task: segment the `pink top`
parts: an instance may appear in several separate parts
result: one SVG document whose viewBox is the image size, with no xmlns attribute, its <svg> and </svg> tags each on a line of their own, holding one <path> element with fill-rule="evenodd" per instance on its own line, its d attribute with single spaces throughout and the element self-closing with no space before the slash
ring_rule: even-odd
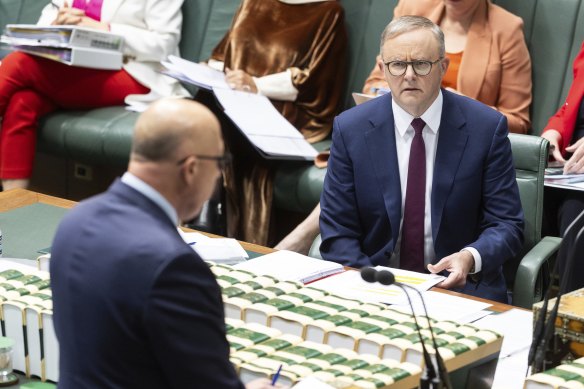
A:
<svg viewBox="0 0 584 389">
<path fill-rule="evenodd" d="M 75 8 L 80 9 L 85 11 L 86 16 L 91 18 L 97 21 L 101 21 L 101 15 L 102 5 L 104 0 L 74 0 L 72 7 Z"/>
</svg>

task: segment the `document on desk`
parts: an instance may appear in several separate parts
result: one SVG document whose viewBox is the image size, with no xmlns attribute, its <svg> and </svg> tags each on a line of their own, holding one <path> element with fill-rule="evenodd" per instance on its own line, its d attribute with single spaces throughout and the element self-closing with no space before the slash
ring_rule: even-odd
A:
<svg viewBox="0 0 584 389">
<path fill-rule="evenodd" d="M 428 290 L 445 279 L 446 277 L 442 276 L 442 275 L 422 273 L 411 271 L 395 268 L 380 266 L 376 266 L 375 269 L 379 271 L 384 270 L 389 271 L 394 274 L 396 282 L 408 285 L 417 289 L 420 291 L 424 291 Z"/>
<path fill-rule="evenodd" d="M 407 303 L 407 299 L 402 289 L 394 285 L 387 286 L 377 283 L 368 283 L 362 279 L 359 271 L 353 270 L 348 270 L 343 273 L 311 283 L 312 287 L 325 290 L 331 293 L 350 299 L 375 303 L 396 304 Z"/>
<path fill-rule="evenodd" d="M 544 178 L 544 185 L 550 187 L 555 187 L 567 189 L 572 190 L 584 191 L 584 174 L 551 174 L 547 173 L 547 172 L 553 169 L 546 169 L 546 170 L 546 174 Z"/>
<path fill-rule="evenodd" d="M 422 293 L 426 307 L 429 316 L 437 320 L 451 320 L 460 323 L 469 323 L 491 314 L 491 311 L 485 310 L 493 304 L 491 304 L 452 295 L 445 293 L 433 291 L 427 291 Z M 412 291 L 408 291 L 416 315 L 424 315 L 424 308 L 421 300 L 418 294 Z M 398 303 L 399 309 L 407 313 L 412 312 L 407 302 Z"/>
<path fill-rule="evenodd" d="M 247 92 L 232 90 L 225 80 L 225 74 L 206 65 L 196 63 L 170 55 L 168 61 L 162 62 L 166 69 L 163 73 L 169 76 L 205 89 L 212 90 L 226 114 L 264 158 L 271 159 L 303 160 L 312 161 L 318 153 L 304 138 L 302 134 L 285 118 L 276 109 L 268 98 L 262 95 Z"/>
<path fill-rule="evenodd" d="M 275 252 L 252 259 L 234 266 L 234 269 L 249 271 L 255 274 L 272 276 L 282 280 L 288 280 L 306 283 L 344 271 L 343 266 L 337 263 L 313 258 L 290 251 L 284 250 L 280 250 Z"/>
<path fill-rule="evenodd" d="M 246 261 L 250 257 L 237 240 L 229 238 L 211 238 L 200 233 L 196 232 L 185 233 L 179 229 L 179 233 L 185 242 L 190 245 L 193 249 L 203 260 L 218 263 L 232 265 Z"/>
<path fill-rule="evenodd" d="M 498 314 L 494 314 L 484 318 L 474 323 L 478 327 L 494 330 L 502 334 L 504 338 L 493 383 L 492 388 L 496 389 L 513 388 L 521 388 L 525 378 L 529 348 L 531 344 L 533 331 L 533 312 L 520 309 L 512 309 L 508 311 Z"/>
</svg>

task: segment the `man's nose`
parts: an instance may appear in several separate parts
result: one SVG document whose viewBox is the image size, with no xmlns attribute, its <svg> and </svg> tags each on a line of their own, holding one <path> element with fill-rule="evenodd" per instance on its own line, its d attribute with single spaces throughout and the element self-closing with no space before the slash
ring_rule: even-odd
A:
<svg viewBox="0 0 584 389">
<path fill-rule="evenodd" d="M 413 68 L 413 64 L 407 64 L 406 70 L 404 74 L 404 78 L 410 80 L 414 79 L 417 75 L 414 70 Z"/>
</svg>

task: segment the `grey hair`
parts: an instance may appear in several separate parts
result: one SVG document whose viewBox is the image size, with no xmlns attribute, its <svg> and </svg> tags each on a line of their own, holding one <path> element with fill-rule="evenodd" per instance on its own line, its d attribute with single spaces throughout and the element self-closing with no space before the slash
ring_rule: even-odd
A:
<svg viewBox="0 0 584 389">
<path fill-rule="evenodd" d="M 445 55 L 445 47 L 444 34 L 438 26 L 430 20 L 424 17 L 408 15 L 409 16 L 403 16 L 393 20 L 386 26 L 381 35 L 380 44 L 380 52 L 382 55 L 382 50 L 385 42 L 388 40 L 400 35 L 404 33 L 420 29 L 425 29 L 430 30 L 435 37 L 439 45 L 439 55 L 442 59 Z"/>
</svg>

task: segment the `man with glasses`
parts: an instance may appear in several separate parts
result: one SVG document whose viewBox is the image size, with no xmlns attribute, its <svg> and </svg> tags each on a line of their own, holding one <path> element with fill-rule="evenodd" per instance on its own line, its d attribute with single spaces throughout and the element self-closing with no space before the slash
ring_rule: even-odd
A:
<svg viewBox="0 0 584 389">
<path fill-rule="evenodd" d="M 520 251 L 523 237 L 523 216 L 515 176 L 505 116 L 480 102 L 440 89 L 441 82 L 450 61 L 445 57 L 444 36 L 440 29 L 428 19 L 415 16 L 404 16 L 393 21 L 385 28 L 381 38 L 382 70 L 392 92 L 345 112 L 335 119 L 330 159 L 322 196 L 320 226 L 322 237 L 321 252 L 324 258 L 355 267 L 382 265 L 423 272 L 444 273 L 448 278 L 438 286 L 507 303 L 505 280 L 502 273 L 502 264 Z"/>
<path fill-rule="evenodd" d="M 103 194 L 82 202 L 66 216 L 59 227 L 52 247 L 51 274 L 54 308 L 54 323 L 60 349 L 59 388 L 243 388 L 230 361 L 220 289 L 208 267 L 177 232 L 177 225 L 196 216 L 213 191 L 226 158 L 218 121 L 208 109 L 194 101 L 171 99 L 157 102 L 141 115 L 136 123 L 128 171 Z M 268 380 L 259 380 L 248 384 L 247 388 L 273 388 Z"/>
</svg>

